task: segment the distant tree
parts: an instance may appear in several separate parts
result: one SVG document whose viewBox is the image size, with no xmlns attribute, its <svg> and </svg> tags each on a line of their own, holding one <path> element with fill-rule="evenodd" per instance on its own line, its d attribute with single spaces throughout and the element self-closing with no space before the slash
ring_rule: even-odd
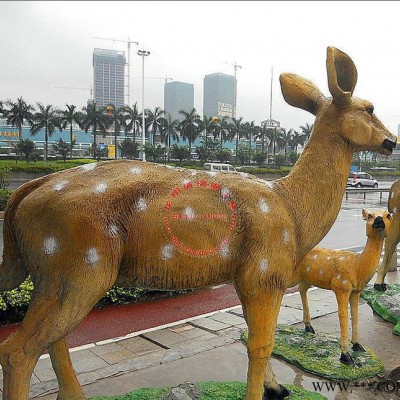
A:
<svg viewBox="0 0 400 400">
<path fill-rule="evenodd" d="M 256 125 L 254 121 L 250 121 L 252 122 L 246 122 L 245 124 L 244 135 L 249 141 L 249 157 L 248 162 L 250 165 L 250 158 L 252 154 L 253 153 L 251 144 L 252 142 L 252 138 L 255 138 L 261 128 L 260 127 Z"/>
<path fill-rule="evenodd" d="M 287 156 L 287 148 L 291 141 L 293 130 L 293 129 L 286 131 L 286 129 L 282 128 L 281 127 L 279 138 L 278 136 L 277 141 L 280 145 L 280 146 L 284 148 L 284 152 L 286 158 Z"/>
<path fill-rule="evenodd" d="M 184 116 L 184 117 L 179 126 L 180 131 L 181 135 L 184 140 L 188 139 L 189 143 L 189 158 L 191 158 L 191 154 L 192 144 L 195 140 L 199 134 L 200 129 L 201 125 L 201 121 L 199 116 L 195 108 L 189 111 L 181 110 L 178 112 Z"/>
<path fill-rule="evenodd" d="M 111 104 L 106 107 L 107 116 L 108 120 L 108 127 L 113 127 L 114 129 L 114 137 L 115 154 L 114 156 L 116 160 L 117 158 L 117 150 L 118 146 L 117 139 L 123 126 L 125 119 L 124 113 L 125 111 L 125 107 L 116 108 L 113 104 Z"/>
<path fill-rule="evenodd" d="M 139 143 L 134 141 L 130 139 L 125 139 L 119 146 L 121 153 L 121 157 L 123 158 L 125 157 L 129 159 L 133 159 L 138 157 L 139 155 Z"/>
<path fill-rule="evenodd" d="M 149 130 L 151 126 L 152 139 L 154 145 L 155 143 L 155 136 L 157 131 L 161 131 L 163 124 L 163 117 L 165 113 L 160 107 L 155 107 L 154 111 L 153 111 L 149 109 L 146 110 L 147 116 L 147 121 Z"/>
<path fill-rule="evenodd" d="M 90 154 L 98 161 L 99 161 L 103 158 L 107 158 L 108 154 L 108 148 L 106 147 L 95 145 L 94 142 L 90 148 L 89 153 Z"/>
<path fill-rule="evenodd" d="M 82 109 L 84 113 L 81 123 L 82 128 L 87 132 L 91 127 L 93 136 L 93 148 L 96 152 L 97 143 L 96 136 L 98 131 L 104 135 L 108 126 L 108 121 L 107 116 L 105 113 L 105 107 L 97 107 L 95 102 L 92 102 Z M 95 154 L 92 152 L 93 156 Z"/>
<path fill-rule="evenodd" d="M 132 131 L 132 134 L 133 142 L 136 142 L 136 133 L 138 132 L 141 125 L 142 116 L 138 109 L 137 104 L 136 102 L 132 107 L 128 106 L 124 106 L 124 121 L 123 126 L 125 130 L 125 133 L 128 134 L 128 132 Z"/>
<path fill-rule="evenodd" d="M 56 153 L 57 154 L 61 155 L 62 158 L 65 164 L 68 154 L 72 153 L 72 149 L 75 143 L 74 139 L 71 143 L 65 142 L 60 138 L 57 143 L 53 144 L 52 147 Z"/>
<path fill-rule="evenodd" d="M 240 144 L 238 147 L 236 154 L 236 163 L 238 163 L 238 162 L 242 165 L 246 163 L 249 159 L 249 150 L 248 146 L 244 144 Z"/>
<path fill-rule="evenodd" d="M 65 129 L 69 124 L 70 132 L 70 144 L 72 144 L 74 140 L 73 137 L 73 124 L 76 123 L 81 129 L 81 122 L 83 117 L 82 113 L 76 110 L 76 106 L 74 105 L 70 105 L 66 104 L 66 110 L 61 111 L 60 117 L 60 121 L 62 129 Z M 71 146 L 70 158 L 72 158 L 72 148 Z"/>
<path fill-rule="evenodd" d="M 220 149 L 222 150 L 223 146 L 223 142 L 227 141 L 229 138 L 229 133 L 230 135 L 229 129 L 228 116 L 224 116 L 216 119 L 217 120 L 213 123 L 216 125 L 214 131 L 214 132 L 220 140 Z"/>
<path fill-rule="evenodd" d="M 306 123 L 304 126 L 300 126 L 300 128 L 302 132 L 305 137 L 305 141 L 306 140 L 308 141 L 311 135 L 314 124 L 310 124 Z"/>
<path fill-rule="evenodd" d="M 37 112 L 33 116 L 33 123 L 31 129 L 30 128 L 31 135 L 35 135 L 37 133 L 42 129 L 46 130 L 45 131 L 45 137 L 44 158 L 44 162 L 47 162 L 48 154 L 48 138 L 51 137 L 56 129 L 62 130 L 62 129 L 59 117 L 59 112 L 50 105 L 45 106 L 41 103 L 37 103 Z"/>
<path fill-rule="evenodd" d="M 279 167 L 284 166 L 286 162 L 286 158 L 284 154 L 278 154 L 274 156 L 275 161 L 275 165 Z"/>
<path fill-rule="evenodd" d="M 224 148 L 220 148 L 216 150 L 215 155 L 215 156 L 218 161 L 226 163 L 227 162 L 231 161 L 232 157 L 232 153 L 230 149 Z"/>
<path fill-rule="evenodd" d="M 300 156 L 296 153 L 298 152 L 293 151 L 289 153 L 288 158 L 289 156 L 289 162 L 292 164 L 290 165 L 294 165 L 299 157 Z"/>
<path fill-rule="evenodd" d="M 252 159 L 253 157 L 253 161 L 255 161 L 260 169 L 262 165 L 268 157 L 268 153 L 262 151 L 258 151 L 254 153 Z"/>
<path fill-rule="evenodd" d="M 171 138 L 179 142 L 179 136 L 178 132 L 179 120 L 175 119 L 172 119 L 171 115 L 167 114 L 163 121 L 163 123 L 161 129 L 161 143 L 165 144 L 167 149 L 168 161 L 170 157 L 170 154 Z"/>
<path fill-rule="evenodd" d="M 294 130 L 293 129 L 291 140 L 291 144 L 292 150 L 296 153 L 297 153 L 298 147 L 299 145 L 303 146 L 305 142 L 306 138 L 305 134 L 299 133 L 298 131 Z"/>
<path fill-rule="evenodd" d="M 8 99 L 5 104 L 10 108 L 3 108 L 3 113 L 6 118 L 6 123 L 13 126 L 18 128 L 19 138 L 22 138 L 22 127 L 25 121 L 31 125 L 33 120 L 33 114 L 34 110 L 33 106 L 27 104 L 20 96 L 15 103 Z"/>
<path fill-rule="evenodd" d="M 230 136 L 229 139 L 232 140 L 236 137 L 236 144 L 235 149 L 236 153 L 235 162 L 238 163 L 239 159 L 238 150 L 239 152 L 239 140 L 245 133 L 245 124 L 242 117 L 238 118 L 232 118 L 232 122 L 229 125 L 230 132 Z M 243 150 L 241 152 L 243 155 Z M 240 161 L 242 165 L 242 163 L 244 162 Z"/>
<path fill-rule="evenodd" d="M 13 147 L 17 155 L 19 155 L 23 154 L 26 162 L 29 162 L 31 154 L 33 153 L 36 147 L 35 143 L 29 139 L 20 139 L 17 143 L 13 143 Z"/>
<path fill-rule="evenodd" d="M 279 140 L 281 136 L 281 132 L 280 128 L 272 127 L 274 128 L 268 128 L 267 131 L 266 135 L 269 141 L 269 144 L 272 145 L 273 149 L 273 155 L 275 155 L 276 151 L 276 145 L 279 144 Z"/>
<path fill-rule="evenodd" d="M 146 143 L 145 146 L 145 152 L 146 158 L 150 158 L 155 162 L 159 160 L 160 158 L 164 156 L 165 152 L 165 148 L 160 145 L 156 145 L 158 146 L 148 143 Z"/>
<path fill-rule="evenodd" d="M 179 146 L 176 144 L 174 144 L 171 148 L 171 156 L 173 159 L 177 159 L 179 160 L 179 164 L 181 164 L 182 160 L 188 159 L 190 157 L 190 153 L 191 154 L 188 146 Z"/>
</svg>

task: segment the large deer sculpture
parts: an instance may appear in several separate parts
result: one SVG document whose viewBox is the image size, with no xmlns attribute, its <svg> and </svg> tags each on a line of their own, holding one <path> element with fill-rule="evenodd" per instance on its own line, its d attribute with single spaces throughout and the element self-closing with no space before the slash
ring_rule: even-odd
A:
<svg viewBox="0 0 400 400">
<path fill-rule="evenodd" d="M 393 215 L 392 226 L 388 236 L 385 241 L 384 250 L 384 254 L 382 262 L 379 266 L 376 279 L 374 284 L 374 288 L 379 291 L 386 291 L 387 287 L 386 283 L 384 281 L 390 265 L 394 251 L 400 240 L 400 179 L 393 183 L 389 192 L 388 205 L 388 209 Z"/>
<path fill-rule="evenodd" d="M 338 303 L 338 311 L 341 333 L 340 342 L 341 352 L 340 361 L 346 365 L 355 364 L 349 352 L 348 333 L 348 306 L 350 302 L 352 330 L 352 348 L 356 351 L 365 351 L 359 340 L 358 329 L 358 309 L 360 294 L 375 273 L 381 254 L 384 240 L 390 230 L 392 215 L 384 210 L 369 211 L 363 208 L 362 213 L 363 218 L 366 222 L 367 243 L 362 253 L 358 254 L 349 251 L 328 249 L 317 247 L 311 250 L 302 260 L 295 271 L 293 285 L 299 283 L 299 290 L 303 306 L 303 321 L 307 332 L 315 333 L 311 323 L 307 294 L 308 289 L 312 286 L 333 290 Z"/>
<path fill-rule="evenodd" d="M 327 66 L 329 89 L 333 97 L 327 99 L 313 83 L 293 74 L 281 74 L 280 81 L 284 97 L 289 104 L 317 115 L 313 132 L 301 157 L 289 175 L 271 184 L 253 177 L 168 168 L 156 164 L 121 160 L 97 163 L 57 173 L 26 183 L 13 194 L 5 212 L 3 261 L 0 268 L 0 291 L 14 288 L 30 274 L 34 285 L 34 293 L 26 315 L 18 330 L 0 344 L 0 360 L 4 374 L 3 399 L 8 400 L 28 400 L 30 376 L 39 356 L 48 348 L 59 385 L 58 400 L 85 399 L 74 373 L 64 337 L 88 314 L 94 305 L 112 285 L 147 287 L 166 290 L 203 287 L 225 282 L 233 282 L 241 301 L 249 331 L 246 400 L 271 399 L 283 399 L 290 393 L 276 381 L 268 362 L 274 345 L 276 324 L 283 295 L 299 262 L 326 234 L 334 222 L 340 209 L 353 152 L 367 149 L 389 155 L 395 146 L 395 138 L 375 116 L 370 102 L 352 97 L 357 78 L 357 71 L 350 57 L 331 46 L 327 51 Z"/>
</svg>

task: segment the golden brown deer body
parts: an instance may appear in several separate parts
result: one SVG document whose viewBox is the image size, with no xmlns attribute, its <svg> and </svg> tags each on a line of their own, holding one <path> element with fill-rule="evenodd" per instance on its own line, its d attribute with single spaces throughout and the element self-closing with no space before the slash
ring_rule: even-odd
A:
<svg viewBox="0 0 400 400">
<path fill-rule="evenodd" d="M 35 287 L 30 306 L 18 331 L 0 344 L 0 360 L 4 374 L 3 399 L 8 400 L 23 400 L 28 398 L 30 376 L 38 357 L 48 348 L 59 383 L 59 400 L 83 399 L 84 395 L 73 371 L 64 338 L 86 315 L 107 290 L 114 284 L 169 289 L 193 288 L 233 281 L 241 301 L 249 330 L 248 353 L 248 371 L 246 400 L 261 400 L 264 392 L 268 398 L 282 399 L 289 394 L 275 379 L 269 363 L 282 296 L 290 283 L 295 266 L 328 232 L 339 212 L 353 152 L 367 149 L 390 155 L 396 140 L 374 115 L 371 103 L 352 97 L 357 75 L 354 64 L 347 55 L 334 48 L 328 48 L 327 64 L 329 88 L 333 98 L 325 98 L 313 83 L 293 74 L 283 74 L 280 78 L 284 97 L 291 105 L 302 108 L 316 115 L 313 133 L 301 157 L 289 175 L 270 184 L 259 179 L 229 174 L 210 174 L 188 170 L 171 169 L 153 164 L 131 161 L 110 161 L 53 174 L 25 184 L 10 199 L 5 213 L 3 262 L 0 267 L 0 290 L 15 288 L 30 273 Z"/>
<path fill-rule="evenodd" d="M 352 337 L 353 351 L 366 351 L 359 342 L 358 327 L 358 307 L 360 294 L 374 274 L 377 268 L 381 254 L 384 240 L 390 230 L 391 222 L 391 214 L 384 210 L 370 211 L 363 209 L 362 214 L 366 222 L 367 243 L 362 253 L 358 254 L 348 251 L 334 250 L 316 247 L 307 254 L 296 269 L 294 285 L 298 283 L 303 306 L 303 321 L 307 332 L 315 333 L 311 323 L 307 294 L 308 289 L 312 286 L 333 290 L 336 295 L 341 333 L 340 343 L 341 349 L 340 362 L 350 365 L 354 363 L 348 351 L 348 306 L 350 302 L 352 326 Z"/>
<path fill-rule="evenodd" d="M 389 212 L 393 213 L 393 217 L 392 226 L 388 236 L 385 241 L 383 260 L 378 269 L 377 276 L 374 286 L 375 290 L 384 291 L 388 288 L 384 280 L 387 273 L 396 247 L 400 241 L 400 179 L 394 182 L 390 189 L 388 201 L 388 208 Z"/>
</svg>

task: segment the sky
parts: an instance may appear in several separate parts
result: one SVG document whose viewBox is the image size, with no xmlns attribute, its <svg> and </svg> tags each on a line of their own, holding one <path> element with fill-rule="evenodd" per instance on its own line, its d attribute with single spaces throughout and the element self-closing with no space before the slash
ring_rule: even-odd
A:
<svg viewBox="0 0 400 400">
<path fill-rule="evenodd" d="M 89 96 L 89 90 L 61 89 L 57 87 L 89 88 L 93 81 L 92 53 L 95 47 L 127 51 L 127 43 L 97 38 L 138 41 L 139 45 L 131 44 L 131 105 L 137 102 L 141 110 L 141 89 L 142 59 L 137 54 L 138 48 L 151 52 L 145 59 L 145 108 L 163 107 L 164 77 L 194 84 L 196 110 L 202 115 L 204 75 L 218 72 L 233 75 L 235 62 L 243 68 L 237 68 L 237 117 L 257 123 L 270 118 L 270 103 L 272 106 L 272 119 L 279 120 L 283 128 L 299 130 L 300 125 L 314 122 L 314 115 L 289 105 L 283 100 L 278 76 L 283 72 L 295 73 L 315 83 L 325 96 L 329 96 L 326 69 L 326 48 L 332 45 L 348 54 L 357 66 L 358 82 L 353 95 L 374 103 L 376 116 L 396 135 L 400 121 L 400 22 L 400 2 L 394 1 L 131 1 L 0 1 L 0 100 L 15 99 L 20 96 L 33 105 L 39 102 L 63 108 L 66 103 L 84 107 Z M 272 78 L 272 103 L 270 97 Z"/>
</svg>

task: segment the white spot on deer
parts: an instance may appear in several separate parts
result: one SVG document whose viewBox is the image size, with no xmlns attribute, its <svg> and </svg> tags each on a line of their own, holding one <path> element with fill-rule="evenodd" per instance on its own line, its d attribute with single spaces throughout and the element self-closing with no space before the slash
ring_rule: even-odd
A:
<svg viewBox="0 0 400 400">
<path fill-rule="evenodd" d="M 313 256 L 313 260 L 314 258 L 316 260 L 318 257 L 317 253 L 316 255 L 315 253 Z"/>
<path fill-rule="evenodd" d="M 327 260 L 331 260 L 331 258 L 333 257 L 329 256 L 328 255 Z"/>
<path fill-rule="evenodd" d="M 345 256 L 340 256 L 342 257 L 339 257 L 340 262 L 341 261 L 345 260 Z"/>
<path fill-rule="evenodd" d="M 197 175 L 197 171 L 193 170 L 191 170 L 191 175 L 193 176 Z"/>
<path fill-rule="evenodd" d="M 59 245 L 57 239 L 54 237 L 52 236 L 45 239 L 43 245 L 43 252 L 44 250 L 45 254 L 50 255 L 50 256 L 55 254 L 59 247 Z"/>
<path fill-rule="evenodd" d="M 285 229 L 282 233 L 282 238 L 285 244 L 288 244 L 290 240 L 290 236 L 288 231 Z"/>
<path fill-rule="evenodd" d="M 91 171 L 95 169 L 97 165 L 97 163 L 89 163 L 87 164 L 86 164 L 80 167 L 82 169 L 85 171 Z"/>
<path fill-rule="evenodd" d="M 347 284 L 347 280 L 343 280 L 342 282 L 344 286 L 345 285 Z"/>
<path fill-rule="evenodd" d="M 115 224 L 111 224 L 109 227 L 109 234 L 112 236 L 117 236 L 119 232 L 118 233 L 118 229 L 116 225 Z"/>
<path fill-rule="evenodd" d="M 137 175 L 141 173 L 142 171 L 142 169 L 138 167 L 134 167 L 130 169 L 130 172 L 133 174 Z"/>
<path fill-rule="evenodd" d="M 163 247 L 161 250 L 162 259 L 164 260 L 168 260 L 172 258 L 173 256 L 173 246 L 172 244 L 168 244 L 164 246 Z"/>
<path fill-rule="evenodd" d="M 338 274 L 337 277 L 338 280 L 342 279 L 341 278 L 341 274 Z"/>
<path fill-rule="evenodd" d="M 64 180 L 58 182 L 53 186 L 55 187 L 53 187 L 55 191 L 60 191 L 65 187 L 66 187 L 69 182 L 70 181 Z"/>
<path fill-rule="evenodd" d="M 269 205 L 266 203 L 264 199 L 259 199 L 258 203 L 259 209 L 260 207 L 261 212 L 266 213 L 268 213 L 270 209 Z"/>
<path fill-rule="evenodd" d="M 227 258 L 229 255 L 229 244 L 227 243 L 223 243 L 220 248 L 219 252 L 222 257 Z"/>
<path fill-rule="evenodd" d="M 394 207 L 393 210 L 393 214 L 396 214 L 397 212 L 397 207 Z"/>
<path fill-rule="evenodd" d="M 145 210 L 146 210 L 147 206 L 147 205 L 146 201 L 142 198 L 140 198 L 136 206 L 137 210 L 141 212 Z"/>
<path fill-rule="evenodd" d="M 307 265 L 306 272 L 310 272 L 311 268 L 312 267 L 308 266 Z"/>
<path fill-rule="evenodd" d="M 185 214 L 186 219 L 191 220 L 193 220 L 195 218 L 195 214 L 194 210 L 190 207 L 186 207 L 183 212 L 184 216 Z"/>
<path fill-rule="evenodd" d="M 187 185 L 191 183 L 191 180 L 186 178 L 186 179 L 183 180 L 183 185 Z"/>
<path fill-rule="evenodd" d="M 210 176 L 214 177 L 218 175 L 218 173 L 213 171 L 207 171 L 206 173 Z"/>
<path fill-rule="evenodd" d="M 268 269 L 269 263 L 267 259 L 262 259 L 260 262 L 259 266 L 261 271 L 264 272 Z"/>
<path fill-rule="evenodd" d="M 221 196 L 224 200 L 230 197 L 231 196 L 231 192 L 228 188 L 224 187 L 221 190 Z"/>
<path fill-rule="evenodd" d="M 272 189 L 274 185 L 274 183 L 270 181 L 265 181 L 264 184 L 268 187 Z"/>
<path fill-rule="evenodd" d="M 93 265 L 97 264 L 100 259 L 100 257 L 96 248 L 92 247 L 93 248 L 89 248 L 86 253 L 85 260 L 88 264 L 93 266 Z"/>
<path fill-rule="evenodd" d="M 102 183 L 97 184 L 94 189 L 94 192 L 98 193 L 102 193 L 106 192 L 108 186 L 107 183 L 102 182 Z"/>
<path fill-rule="evenodd" d="M 320 269 L 319 272 L 320 275 L 323 275 L 324 274 L 324 270 L 322 269 Z"/>
</svg>

